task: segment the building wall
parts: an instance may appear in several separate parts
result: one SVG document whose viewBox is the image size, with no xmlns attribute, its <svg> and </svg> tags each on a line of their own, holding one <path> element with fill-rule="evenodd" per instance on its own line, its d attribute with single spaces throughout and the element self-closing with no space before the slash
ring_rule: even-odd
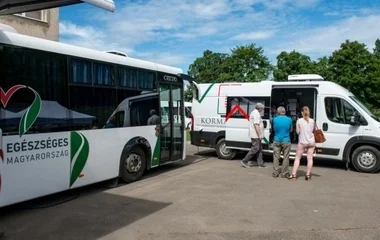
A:
<svg viewBox="0 0 380 240">
<path fill-rule="evenodd" d="M 32 36 L 46 39 L 55 41 L 59 41 L 59 8 L 53 8 L 55 9 L 41 10 L 41 13 L 38 11 L 27 13 L 22 13 L 23 16 L 15 15 L 4 16 L 0 16 L 0 23 L 8 25 L 14 28 L 18 33 Z M 36 14 L 42 16 L 39 20 L 35 19 Z"/>
</svg>

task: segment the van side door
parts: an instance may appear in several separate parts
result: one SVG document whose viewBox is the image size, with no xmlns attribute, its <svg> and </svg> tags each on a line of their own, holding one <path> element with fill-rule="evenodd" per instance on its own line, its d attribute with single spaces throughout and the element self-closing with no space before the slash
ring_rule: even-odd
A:
<svg viewBox="0 0 380 240">
<path fill-rule="evenodd" d="M 226 147 L 228 148 L 244 150 L 250 150 L 252 143 L 249 134 L 250 114 L 255 108 L 256 103 L 260 102 L 260 103 L 264 104 L 265 108 L 261 115 L 263 120 L 264 130 L 263 149 L 265 150 L 269 149 L 269 132 L 268 128 L 269 124 L 270 98 L 269 96 L 227 96 L 227 111 L 225 119 L 226 133 Z"/>
<path fill-rule="evenodd" d="M 323 157 L 340 160 L 342 159 L 345 145 L 350 138 L 357 135 L 362 135 L 363 131 L 363 125 L 361 124 L 357 126 L 350 125 L 350 120 L 354 113 L 355 112 L 360 112 L 351 104 L 349 99 L 342 96 L 334 95 L 320 95 L 318 103 L 318 113 L 317 124 L 318 128 L 322 130 L 325 136 L 326 140 L 324 143 L 317 143 L 316 153 L 319 157 Z"/>
</svg>

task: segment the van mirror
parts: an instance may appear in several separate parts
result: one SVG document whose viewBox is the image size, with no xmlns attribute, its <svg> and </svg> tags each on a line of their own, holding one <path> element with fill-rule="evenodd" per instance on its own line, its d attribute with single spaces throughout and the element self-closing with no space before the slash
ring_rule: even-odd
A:
<svg viewBox="0 0 380 240">
<path fill-rule="evenodd" d="M 360 115 L 356 112 L 354 112 L 352 116 L 350 118 L 350 125 L 355 126 L 361 125 L 360 124 Z"/>
</svg>

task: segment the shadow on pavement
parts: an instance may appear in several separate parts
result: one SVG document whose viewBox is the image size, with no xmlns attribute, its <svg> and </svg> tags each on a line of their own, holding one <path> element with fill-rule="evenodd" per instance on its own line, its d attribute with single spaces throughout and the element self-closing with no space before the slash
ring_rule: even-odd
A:
<svg viewBox="0 0 380 240">
<path fill-rule="evenodd" d="M 9 218 L 17 214 L 29 214 L 29 211 L 37 211 L 36 209 L 48 208 L 57 211 L 56 208 L 51 208 L 49 207 L 58 206 L 58 208 L 66 208 L 70 205 L 77 199 L 90 198 L 94 205 L 90 207 L 89 211 L 95 211 L 97 206 L 98 205 L 107 204 L 106 209 L 109 205 L 110 209 L 114 203 L 124 205 L 129 202 L 141 202 L 139 205 L 143 207 L 143 212 L 149 208 L 147 203 L 144 206 L 144 201 L 146 202 L 150 202 L 145 200 L 138 200 L 131 198 L 109 194 L 102 192 L 108 189 L 121 186 L 126 185 L 122 180 L 115 179 L 106 181 L 75 189 L 43 197 L 6 207 L 0 208 L 0 223 L 4 221 L 9 222 Z M 161 166 L 150 170 L 146 172 L 142 179 L 147 179 L 177 169 L 205 160 L 205 158 L 200 156 L 188 155 L 184 161 L 182 161 Z M 0 240 L 7 239 L 2 236 L 2 232 L 7 233 L 9 229 L 5 232 L 4 224 L 0 224 Z M 152 206 L 151 211 L 155 206 L 159 207 L 168 205 L 169 204 L 151 202 Z M 105 209 L 102 213 L 108 213 Z M 101 213 L 98 217 L 102 218 Z M 136 207 L 136 212 L 139 212 Z M 77 211 L 75 214 L 79 214 Z M 135 213 L 134 216 L 138 216 Z M 87 210 L 82 211 L 86 212 Z"/>
<path fill-rule="evenodd" d="M 53 208 L 45 209 L 21 210 L 24 204 L 18 204 L 18 210 L 14 207 L 5 209 L 0 209 L 0 231 L 3 235 L 0 239 L 55 239 L 53 240 L 63 239 L 67 240 L 72 239 L 96 239 L 100 238 L 158 211 L 172 204 L 173 203 L 158 202 L 128 197 L 102 192 L 92 193 L 64 204 L 58 205 Z"/>
<path fill-rule="evenodd" d="M 341 161 L 331 160 L 327 160 L 319 158 L 314 158 L 314 160 L 313 165 L 319 167 L 333 168 L 346 171 L 345 164 L 345 163 Z M 209 158 L 212 157 L 218 158 L 218 157 L 214 149 L 209 149 L 211 150 L 206 150 L 200 151 L 194 154 L 195 155 Z M 243 159 L 247 153 L 243 151 L 239 151 L 233 160 L 226 160 L 220 159 L 220 161 L 239 161 Z M 264 161 L 272 163 L 273 162 L 273 158 L 271 154 L 264 154 Z M 306 157 L 302 157 L 300 165 L 305 167 L 307 162 Z M 291 167 L 293 164 L 294 160 L 290 160 Z"/>
<path fill-rule="evenodd" d="M 203 156 L 187 155 L 185 160 L 183 161 L 172 163 L 155 168 L 151 169 L 145 173 L 144 177 L 141 179 L 146 179 L 157 176 L 163 173 L 167 172 L 184 167 L 185 167 L 191 164 L 194 164 L 207 159 L 207 157 Z"/>
</svg>

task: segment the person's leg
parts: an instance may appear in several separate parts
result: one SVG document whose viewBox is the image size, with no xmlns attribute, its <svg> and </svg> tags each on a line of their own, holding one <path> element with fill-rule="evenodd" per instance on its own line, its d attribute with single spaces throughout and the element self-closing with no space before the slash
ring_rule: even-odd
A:
<svg viewBox="0 0 380 240">
<path fill-rule="evenodd" d="M 314 143 L 313 145 L 309 145 L 307 149 L 307 167 L 306 176 L 310 176 L 313 165 L 313 155 L 315 147 Z"/>
<path fill-rule="evenodd" d="M 283 155 L 283 160 L 281 173 L 282 177 L 288 177 L 290 175 L 289 172 L 289 158 L 291 147 L 291 143 L 289 142 L 285 142 L 287 143 L 282 143 Z"/>
<path fill-rule="evenodd" d="M 258 149 L 256 145 L 254 140 L 256 139 L 251 139 L 251 143 L 252 143 L 250 151 L 248 152 L 241 162 L 241 163 L 244 167 L 249 168 L 250 166 L 248 165 L 248 161 L 252 160 L 253 158 L 256 154 Z"/>
<path fill-rule="evenodd" d="M 279 165 L 281 149 L 280 147 L 280 143 L 275 141 L 274 143 L 273 141 L 273 177 L 278 177 L 280 171 L 280 167 Z"/>
<path fill-rule="evenodd" d="M 262 150 L 262 143 L 260 139 L 255 139 L 255 140 L 257 144 L 257 150 L 258 148 L 257 155 L 257 163 L 259 168 L 263 168 L 267 167 L 263 159 Z"/>
<path fill-rule="evenodd" d="M 300 143 L 298 143 L 297 148 L 296 156 L 294 162 L 292 170 L 292 175 L 293 177 L 296 176 L 300 163 L 300 160 L 304 151 L 304 146 Z"/>
</svg>

